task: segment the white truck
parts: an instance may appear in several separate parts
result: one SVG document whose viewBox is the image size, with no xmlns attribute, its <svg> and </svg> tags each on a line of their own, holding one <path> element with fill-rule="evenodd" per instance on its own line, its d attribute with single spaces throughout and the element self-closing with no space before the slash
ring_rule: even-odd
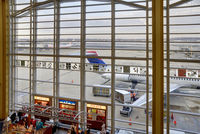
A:
<svg viewBox="0 0 200 134">
<path fill-rule="evenodd" d="M 131 99 L 130 92 L 123 90 L 115 90 L 115 99 L 120 102 L 123 103 L 130 103 Z"/>
</svg>

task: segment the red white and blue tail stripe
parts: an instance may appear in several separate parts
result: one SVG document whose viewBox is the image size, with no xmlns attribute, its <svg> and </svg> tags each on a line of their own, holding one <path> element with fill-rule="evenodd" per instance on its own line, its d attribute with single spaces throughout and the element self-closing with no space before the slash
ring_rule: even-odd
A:
<svg viewBox="0 0 200 134">
<path fill-rule="evenodd" d="M 98 64 L 106 64 L 102 59 L 98 58 L 87 58 L 89 62 L 89 63 Z M 87 51 L 86 54 L 86 56 L 98 56 L 97 52 L 95 51 Z"/>
</svg>

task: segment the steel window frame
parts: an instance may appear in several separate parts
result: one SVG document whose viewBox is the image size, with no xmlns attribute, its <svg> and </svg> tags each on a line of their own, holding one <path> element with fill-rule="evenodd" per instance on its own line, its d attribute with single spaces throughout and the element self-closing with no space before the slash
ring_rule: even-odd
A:
<svg viewBox="0 0 200 134">
<path fill-rule="evenodd" d="M 152 61 L 153 73 L 152 71 L 153 76 L 152 85 L 153 89 L 152 100 L 152 130 L 153 134 L 163 134 L 163 128 L 164 130 L 163 123 L 163 113 L 164 101 L 163 97 L 164 93 L 164 58 L 163 35 L 163 0 L 152 0 L 152 42 L 153 40 L 152 47 Z"/>
<path fill-rule="evenodd" d="M 9 25 L 9 4 L 7 0 L 0 0 L 0 121 L 2 121 L 7 118 L 9 109 L 9 77 L 9 57 L 7 54 L 9 51 L 9 30 L 10 32 Z"/>
<path fill-rule="evenodd" d="M 113 134 L 116 128 L 115 121 L 120 121 L 117 119 L 115 119 L 115 106 L 120 105 L 114 102 L 115 99 L 114 92 L 116 88 L 115 85 L 115 60 L 119 59 L 126 60 L 141 60 L 146 61 L 146 67 L 149 68 L 149 61 L 153 59 L 149 57 L 149 43 L 152 41 L 149 41 L 149 26 L 153 26 L 154 29 L 152 34 L 153 38 L 153 56 L 158 58 L 153 61 L 153 68 L 155 73 L 157 71 L 158 74 L 154 73 L 153 78 L 154 81 L 163 81 L 164 76 L 162 70 L 164 70 L 162 61 L 167 61 L 167 79 L 169 79 L 170 62 L 189 62 L 196 63 L 200 60 L 191 60 L 187 61 L 178 59 L 169 59 L 169 43 L 169 38 L 168 36 L 166 42 L 168 46 L 166 50 L 163 50 L 163 35 L 165 34 L 169 36 L 169 26 L 174 26 L 169 24 L 168 20 L 166 25 L 165 25 L 161 24 L 163 23 L 162 19 L 166 17 L 167 19 L 175 16 L 169 16 L 169 12 L 165 17 L 162 13 L 164 8 L 161 4 L 162 0 L 157 0 L 151 1 L 154 3 L 152 10 L 154 14 L 150 18 L 148 13 L 150 9 L 148 7 L 148 0 L 144 1 L 146 4 L 146 34 L 144 33 L 142 34 L 146 35 L 146 58 L 119 57 L 115 56 L 115 50 L 116 52 L 115 45 L 116 41 L 115 39 L 115 35 L 119 35 L 115 31 L 116 26 L 114 22 L 118 19 L 127 19 L 125 18 L 115 18 L 115 13 L 119 11 L 115 9 L 115 4 L 119 4 L 116 2 L 122 2 L 122 0 L 111 0 L 111 9 L 110 13 L 112 14 L 111 21 L 111 33 L 107 34 L 112 36 L 109 42 L 111 42 L 111 56 L 104 56 L 92 57 L 95 58 L 102 58 L 111 60 L 112 72 L 112 97 L 111 103 L 107 104 L 112 107 L 111 113 L 111 129 Z M 60 19 L 55 20 L 58 17 L 63 14 L 58 13 L 54 14 L 54 20 L 55 21 L 51 21 L 55 23 L 53 28 L 55 31 L 54 35 L 54 52 L 52 55 L 40 54 L 36 54 L 35 48 L 35 44 L 34 33 L 29 35 L 30 37 L 30 54 L 26 54 L 10 53 L 10 56 L 30 56 L 30 60 L 33 60 L 33 67 L 30 71 L 34 71 L 35 67 L 34 66 L 34 61 L 35 63 L 34 57 L 39 56 L 48 56 L 52 57 L 54 62 L 57 62 L 54 65 L 54 82 L 55 86 L 53 90 L 54 94 L 53 96 L 55 100 L 59 97 L 59 89 L 58 85 L 60 84 L 58 74 L 59 76 L 58 62 L 59 64 L 59 58 L 64 57 L 72 57 L 79 58 L 81 65 L 80 76 L 81 80 L 80 85 L 80 91 L 81 95 L 80 97 L 81 107 L 81 111 L 85 111 L 85 104 L 94 101 L 86 100 L 85 95 L 85 87 L 88 85 L 85 85 L 85 58 L 89 57 L 85 55 L 85 49 L 86 38 L 85 29 L 88 28 L 85 24 L 87 20 L 97 20 L 99 19 L 86 19 L 86 14 L 92 12 L 86 12 L 86 0 L 81 0 L 81 19 L 76 21 L 81 21 L 81 27 L 76 27 L 81 29 L 81 41 L 80 39 L 81 46 L 80 51 L 81 49 L 81 56 L 70 56 L 60 55 L 58 47 L 59 45 L 59 38 L 57 41 L 55 38 L 59 37 L 60 33 L 59 28 Z M 162 117 L 163 111 L 158 112 L 155 110 L 160 110 L 162 103 L 163 95 L 163 85 L 155 82 L 154 83 L 153 93 L 157 94 L 159 90 L 158 96 L 154 95 L 153 100 L 153 104 L 154 106 L 158 104 L 160 107 L 153 107 L 153 113 L 157 112 L 153 116 L 153 131 L 156 133 L 162 134 L 163 128 L 163 122 L 157 120 Z M 169 112 L 181 113 L 179 111 L 169 110 L 169 80 L 168 80 L 167 91 L 167 97 L 168 103 L 167 112 L 167 133 L 169 133 Z M 147 90 L 147 101 L 148 99 L 149 88 L 148 79 L 149 73 L 147 68 L 147 82 L 146 86 Z M 30 87 L 34 90 L 34 77 L 30 77 L 31 82 Z M 149 120 L 147 115 L 146 118 L 146 133 L 148 133 Z M 164 51 L 167 51 L 167 57 L 165 60 L 162 56 Z M 82 117 L 84 124 L 82 127 L 85 128 L 86 121 L 86 117 Z M 49 0 L 55 3 L 60 4 L 60 0 Z M 152 25 L 149 25 L 149 19 L 154 19 Z M 162 28 L 166 27 L 167 31 L 166 33 L 163 33 Z M 169 8 L 173 8 L 168 3 L 166 8 L 169 10 Z M 147 102 L 146 110 L 151 110 Z M 37 7 L 31 6 L 29 10 L 35 9 Z M 99 20 L 111 20 L 109 18 L 103 18 Z M 34 26 L 33 25 L 33 30 L 40 29 Z M 181 112 L 184 114 L 194 115 L 195 114 L 187 113 Z M 104 102 L 94 102 L 97 103 L 104 104 Z M 170 95 L 177 95 L 175 92 Z M 53 9 L 58 11 L 59 10 L 54 7 Z M 143 107 L 139 107 L 137 108 L 146 109 Z M 183 2 L 189 0 L 180 0 Z M 29 17 L 32 18 L 32 12 Z M 19 24 L 13 22 L 13 25 Z M 184 15 L 180 17 L 188 16 L 189 15 Z M 12 44 L 16 43 L 15 39 Z M 162 101 L 154 101 L 158 99 Z M 13 29 L 14 32 L 18 29 Z M 120 120 L 124 123 L 126 121 Z M 31 25 L 30 32 L 32 31 Z M 159 25 L 156 25 L 158 21 Z M 190 32 L 185 34 L 191 34 Z M 93 13 L 98 13 L 97 11 Z M 155 36 L 160 35 L 157 37 Z M 34 22 L 37 23 L 37 21 Z"/>
</svg>

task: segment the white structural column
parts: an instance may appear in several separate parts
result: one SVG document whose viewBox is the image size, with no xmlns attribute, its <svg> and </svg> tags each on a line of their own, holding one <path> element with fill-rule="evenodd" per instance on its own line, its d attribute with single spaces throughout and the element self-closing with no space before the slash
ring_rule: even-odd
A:
<svg viewBox="0 0 200 134">
<path fill-rule="evenodd" d="M 149 0 L 146 0 L 146 110 L 148 114 L 149 110 L 149 100 L 148 102 L 149 98 Z M 150 115 L 146 114 L 146 134 L 150 133 L 149 132 L 148 130 L 149 126 L 149 116 Z"/>
<path fill-rule="evenodd" d="M 31 95 L 32 91 L 32 87 L 33 89 L 32 85 L 33 71 L 32 61 L 33 63 L 33 56 L 30 54 L 34 54 L 32 53 L 33 51 L 33 40 L 32 36 L 33 38 L 32 34 L 33 36 L 33 32 L 32 28 L 33 30 L 33 24 L 32 26 L 33 20 L 33 8 L 32 4 L 33 6 L 33 2 L 32 0 L 28 1 L 30 2 L 30 6 L 31 6 L 30 10 L 30 14 L 29 18 L 30 24 L 29 23 L 30 28 L 29 33 L 29 55 L 30 53 L 29 58 L 30 65 L 29 70 L 29 105 L 31 108 L 32 98 L 31 100 L 32 96 L 32 93 Z"/>
<path fill-rule="evenodd" d="M 9 92 L 10 108 L 14 110 L 15 110 L 15 97 L 16 81 L 15 82 L 16 74 L 16 68 L 14 67 L 16 59 L 17 58 L 13 55 L 10 55 L 10 68 L 11 66 L 10 70 L 10 74 L 9 78 L 10 76 L 9 89 L 10 87 Z M 12 44 L 9 51 L 10 53 L 14 53 L 15 51 L 15 46 L 14 48 L 16 41 L 16 29 L 15 31 L 16 27 L 16 20 L 14 16 L 13 18 L 14 13 L 15 9 L 16 11 L 15 0 L 10 0 L 10 13 L 12 16 L 10 20 L 10 27 L 11 25 L 10 34 L 10 43 Z"/>
<path fill-rule="evenodd" d="M 163 0 L 153 0 L 152 3 L 152 39 L 153 43 L 152 45 L 152 49 L 153 55 L 152 53 L 153 71 L 153 84 L 152 82 L 153 88 L 153 97 L 152 101 L 153 105 L 153 109 L 152 114 L 153 112 L 152 120 L 153 134 L 163 134 L 163 91 L 164 87 L 163 70 L 164 58 L 163 53 L 164 55 L 163 48 L 164 48 L 163 45 Z"/>
<path fill-rule="evenodd" d="M 168 17 L 170 16 L 169 12 L 170 14 L 169 9 L 169 0 L 166 0 L 166 17 L 167 15 L 166 20 L 166 33 L 167 33 L 166 37 L 166 41 L 167 45 L 166 43 L 167 57 L 166 55 L 167 59 L 167 89 L 166 87 L 167 91 L 167 128 L 166 126 L 167 130 L 167 134 L 171 133 L 170 132 L 170 112 L 169 114 L 170 110 L 170 96 L 169 98 L 170 92 L 170 36 L 169 25 L 170 21 L 169 23 L 170 18 Z"/>
<path fill-rule="evenodd" d="M 60 4 L 59 0 L 54 0 L 54 37 L 53 41 L 54 39 L 53 46 L 54 46 L 53 53 L 53 64 L 54 62 L 53 67 L 54 67 L 53 74 L 53 101 L 54 99 L 53 106 L 56 107 L 57 107 L 59 102 L 58 103 L 59 91 L 59 51 L 60 33 L 59 24 L 60 26 Z"/>
<path fill-rule="evenodd" d="M 56 14 L 57 12 L 56 20 L 56 64 L 55 62 L 56 66 L 55 65 L 56 69 L 56 82 L 55 87 L 56 85 L 55 89 L 56 91 L 55 95 L 56 93 L 56 99 L 55 97 L 56 103 L 55 107 L 59 107 L 59 103 L 58 98 L 60 96 L 59 91 L 60 93 L 59 88 L 59 83 L 60 79 L 59 81 L 60 76 L 60 72 L 59 68 L 60 56 L 59 58 L 60 52 L 60 48 L 59 50 L 60 42 L 60 0 L 56 1 Z"/>
<path fill-rule="evenodd" d="M 37 77 L 36 64 L 37 57 L 35 55 L 37 52 L 37 48 L 36 50 L 37 46 L 37 9 L 35 8 L 33 8 L 33 32 L 32 30 L 33 34 L 33 38 L 32 36 L 33 40 L 32 42 L 33 48 L 30 49 L 33 49 L 33 61 L 32 65 L 33 64 L 31 68 L 32 68 L 32 88 L 29 88 L 33 90 L 30 90 L 30 95 L 31 99 L 30 97 L 31 103 L 30 101 L 31 107 L 34 103 L 34 99 L 33 94 L 37 93 L 36 92 L 36 83 L 37 85 L 36 81 Z M 38 1 L 36 0 L 34 0 L 33 3 L 34 4 Z"/>
<path fill-rule="evenodd" d="M 111 45 L 111 71 L 112 75 L 111 82 L 111 133 L 114 134 L 115 134 L 115 0 L 112 0 L 111 3 L 111 11 L 112 9 L 111 14 L 112 12 L 111 17 L 111 27 L 112 25 L 111 30 L 111 42 L 112 40 Z"/>
<path fill-rule="evenodd" d="M 80 97 L 81 107 L 81 111 L 85 112 L 84 113 L 86 112 L 85 97 L 86 99 L 85 94 L 85 48 L 86 32 L 85 27 L 86 29 L 86 0 L 81 0 L 81 47 L 80 45 L 81 56 L 80 63 L 81 61 L 80 76 Z M 86 118 L 88 118 L 84 116 L 84 114 L 81 114 L 81 122 L 83 123 L 82 128 L 85 129 Z"/>
</svg>

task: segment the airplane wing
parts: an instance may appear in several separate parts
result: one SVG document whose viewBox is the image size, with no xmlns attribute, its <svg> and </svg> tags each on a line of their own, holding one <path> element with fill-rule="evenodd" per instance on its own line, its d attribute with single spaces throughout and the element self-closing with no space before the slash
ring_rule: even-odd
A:
<svg viewBox="0 0 200 134">
<path fill-rule="evenodd" d="M 170 92 L 176 91 L 175 90 L 180 88 L 184 86 L 184 85 L 177 84 L 173 83 L 170 83 L 170 90 L 169 88 Z M 164 84 L 164 93 L 167 93 L 166 84 Z"/>
<path fill-rule="evenodd" d="M 140 97 L 140 98 L 133 102 L 135 103 L 131 104 L 134 106 L 141 106 L 145 104 L 146 104 L 146 92 L 145 94 Z M 152 93 L 149 93 L 149 102 L 152 101 Z"/>
<path fill-rule="evenodd" d="M 141 106 L 145 104 L 146 104 L 146 93 L 143 95 L 132 104 L 134 106 Z M 176 91 L 175 90 L 180 88 L 181 87 L 185 86 L 183 85 L 182 85 L 170 83 L 170 92 Z M 151 102 L 152 100 L 152 93 L 149 93 L 149 98 L 148 102 Z M 165 87 L 164 92 L 165 93 L 167 93 L 166 86 L 163 87 Z M 152 89 L 149 90 L 152 91 Z"/>
<path fill-rule="evenodd" d="M 104 85 L 110 81 L 110 79 L 109 79 L 105 81 L 102 85 Z"/>
</svg>

